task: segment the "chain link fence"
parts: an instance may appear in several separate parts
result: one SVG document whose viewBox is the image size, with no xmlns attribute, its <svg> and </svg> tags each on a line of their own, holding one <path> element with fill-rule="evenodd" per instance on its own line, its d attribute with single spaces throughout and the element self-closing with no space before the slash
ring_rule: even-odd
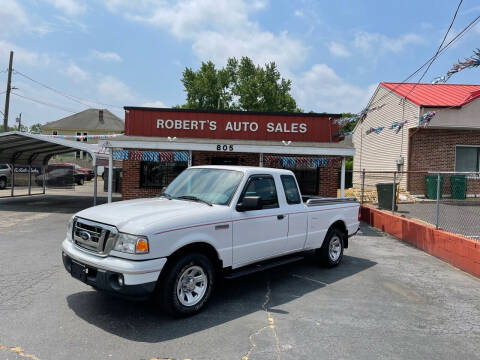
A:
<svg viewBox="0 0 480 360">
<path fill-rule="evenodd" d="M 352 188 L 346 190 L 345 196 L 354 197 L 363 204 L 368 204 L 380 209 L 393 212 L 397 215 L 422 221 L 444 230 L 462 235 L 480 241 L 480 172 L 442 172 L 422 171 L 408 172 L 354 171 L 352 174 L 353 184 Z"/>
</svg>

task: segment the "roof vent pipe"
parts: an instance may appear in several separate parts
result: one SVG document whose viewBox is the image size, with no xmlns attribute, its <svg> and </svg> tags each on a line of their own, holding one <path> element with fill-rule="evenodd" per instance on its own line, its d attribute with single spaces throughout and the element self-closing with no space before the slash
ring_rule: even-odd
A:
<svg viewBox="0 0 480 360">
<path fill-rule="evenodd" d="M 100 123 L 104 123 L 104 119 L 103 114 L 104 116 L 103 110 L 99 110 L 99 121 Z"/>
</svg>

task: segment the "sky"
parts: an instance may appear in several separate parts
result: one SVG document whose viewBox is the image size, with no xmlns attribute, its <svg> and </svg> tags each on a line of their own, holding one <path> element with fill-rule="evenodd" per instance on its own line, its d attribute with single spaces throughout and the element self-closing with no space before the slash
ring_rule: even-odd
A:
<svg viewBox="0 0 480 360">
<path fill-rule="evenodd" d="M 15 89 L 11 98 L 9 125 L 14 125 L 16 116 L 22 112 L 22 123 L 28 125 L 53 121 L 90 107 L 108 109 L 124 119 L 123 106 L 171 107 L 185 102 L 185 93 L 180 80 L 185 67 L 198 69 L 202 61 L 212 60 L 219 68 L 231 57 L 249 56 L 258 65 L 274 61 L 284 77 L 292 80 L 292 93 L 299 107 L 307 111 L 337 113 L 358 112 L 365 106 L 380 81 L 401 82 L 435 53 L 450 23 L 458 2 L 453 0 L 413 0 L 391 1 L 369 0 L 134 0 L 0 0 L 0 112 L 4 107 L 9 51 L 14 50 L 14 73 L 12 83 Z M 476 26 L 437 59 L 424 78 L 426 82 L 445 74 L 454 63 L 472 55 L 474 50 L 480 46 L 480 26 Z M 480 14 L 480 3 L 476 0 L 464 0 L 447 41 Z M 480 83 L 480 68 L 463 70 L 452 77 L 448 83 Z"/>
</svg>

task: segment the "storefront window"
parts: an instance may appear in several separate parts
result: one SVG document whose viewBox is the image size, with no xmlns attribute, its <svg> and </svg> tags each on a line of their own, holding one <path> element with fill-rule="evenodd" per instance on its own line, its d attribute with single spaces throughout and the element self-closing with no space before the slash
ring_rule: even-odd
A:
<svg viewBox="0 0 480 360">
<path fill-rule="evenodd" d="M 303 195 L 317 195 L 319 192 L 319 168 L 308 168 L 304 169 L 300 168 L 292 168 L 291 171 L 295 174 L 300 190 Z"/>
<path fill-rule="evenodd" d="M 455 171 L 462 172 L 479 172 L 480 154 L 480 147 L 456 146 L 456 152 Z"/>
<path fill-rule="evenodd" d="M 151 162 L 141 161 L 140 178 L 140 186 L 146 188 L 161 188 L 169 185 L 171 181 L 177 177 L 182 171 L 188 167 L 187 162 L 160 162 L 162 163 L 155 162 Z"/>
</svg>

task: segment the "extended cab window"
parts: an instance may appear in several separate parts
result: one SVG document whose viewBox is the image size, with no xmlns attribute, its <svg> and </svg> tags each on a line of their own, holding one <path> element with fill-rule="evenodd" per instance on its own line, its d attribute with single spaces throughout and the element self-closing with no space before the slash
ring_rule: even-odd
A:
<svg viewBox="0 0 480 360">
<path fill-rule="evenodd" d="M 273 177 L 266 175 L 256 175 L 251 177 L 247 183 L 246 187 L 242 196 L 239 202 L 246 196 L 259 196 L 262 202 L 263 209 L 277 208 L 279 207 L 277 194 L 275 184 Z"/>
<path fill-rule="evenodd" d="M 296 182 L 294 177 L 290 175 L 281 175 L 281 179 L 284 191 L 285 191 L 286 199 L 288 204 L 297 204 L 301 203 L 301 199 Z"/>
</svg>

